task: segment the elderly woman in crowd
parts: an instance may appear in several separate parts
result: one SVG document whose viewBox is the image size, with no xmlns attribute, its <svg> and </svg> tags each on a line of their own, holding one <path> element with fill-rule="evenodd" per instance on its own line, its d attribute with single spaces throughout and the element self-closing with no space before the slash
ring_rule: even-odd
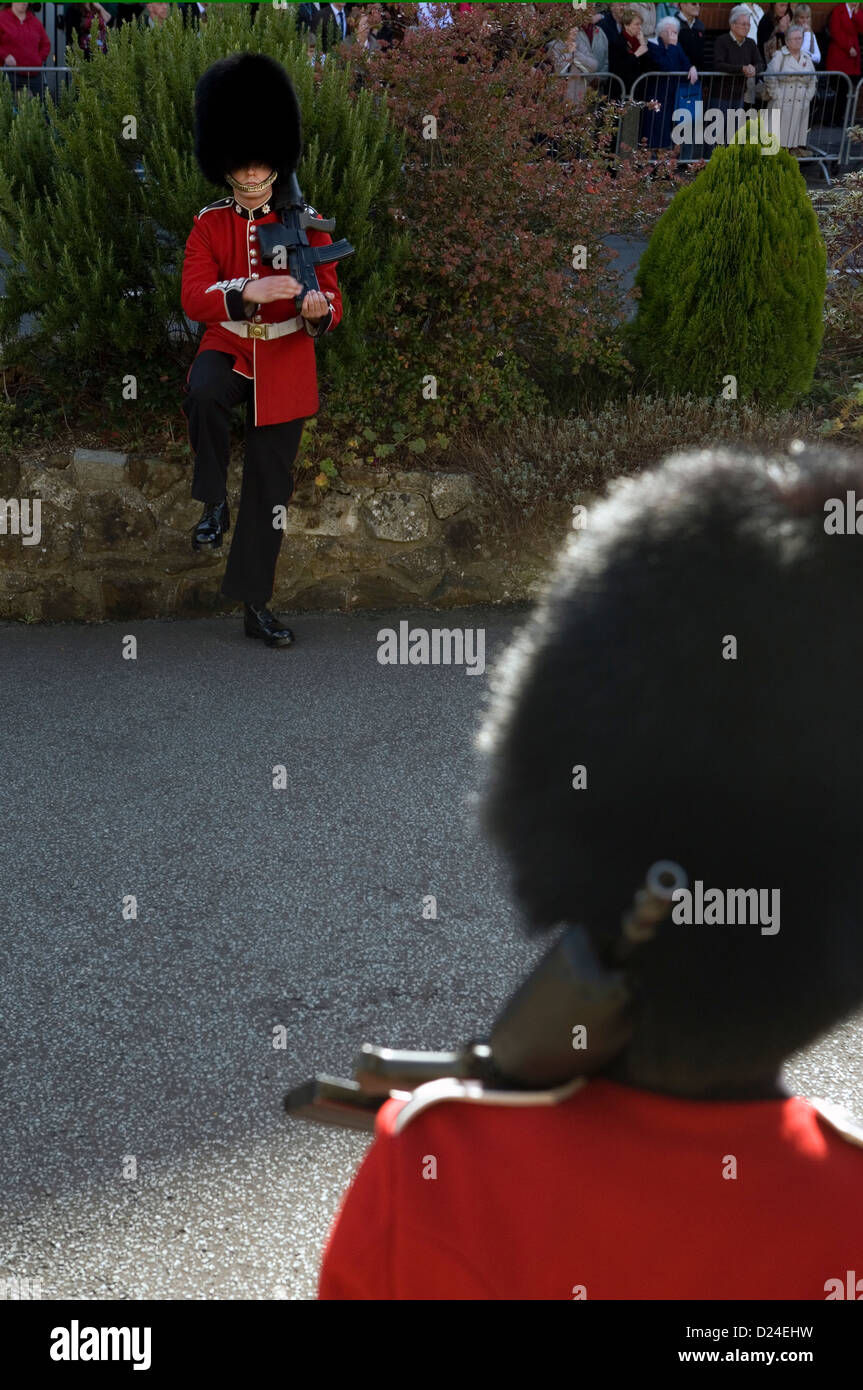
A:
<svg viewBox="0 0 863 1390">
<path fill-rule="evenodd" d="M 678 91 L 681 86 L 694 92 L 699 79 L 697 69 L 689 63 L 686 54 L 678 42 L 680 23 L 674 16 L 659 20 L 656 37 L 647 46 L 658 76 L 651 77 L 645 85 L 645 100 L 655 103 L 657 109 L 645 109 L 642 127 L 642 137 L 657 156 L 661 149 L 668 149 L 672 144 L 671 133 Z"/>
<path fill-rule="evenodd" d="M 652 71 L 654 64 L 642 31 L 643 22 L 641 14 L 635 8 L 625 7 L 621 16 L 622 32 L 622 43 L 620 48 L 610 45 L 609 56 L 610 70 L 622 79 L 626 93 L 630 92 L 635 81 L 642 73 Z"/>
<path fill-rule="evenodd" d="M 609 70 L 619 77 L 626 94 L 630 93 L 637 78 L 643 73 L 654 71 L 655 66 L 642 32 L 642 15 L 631 6 L 624 6 L 620 16 L 620 43 L 609 42 Z M 621 148 L 630 149 L 637 147 L 640 140 L 641 109 L 634 105 L 625 110 L 621 118 L 620 137 Z M 642 99 L 643 92 L 636 95 Z"/>
<path fill-rule="evenodd" d="M 801 51 L 811 57 L 814 65 L 820 64 L 821 58 L 821 51 L 816 37 L 812 29 L 812 11 L 809 4 L 794 4 L 792 11 L 792 18 L 793 22 L 802 26 L 804 30 L 804 38 Z"/>
<path fill-rule="evenodd" d="M 792 24 L 786 35 L 786 42 L 774 55 L 766 69 L 765 84 L 773 107 L 779 110 L 779 143 L 794 156 L 804 156 L 807 152 L 810 106 L 818 85 L 812 58 L 802 50 L 805 32 L 801 25 Z"/>
<path fill-rule="evenodd" d="M 657 5 L 653 3 L 633 3 L 629 8 L 635 9 L 642 17 L 642 34 L 646 42 L 657 33 Z"/>
<path fill-rule="evenodd" d="M 566 82 L 566 98 L 577 103 L 583 101 L 587 87 L 586 75 L 608 72 L 609 51 L 606 33 L 599 25 L 601 11 L 597 8 L 589 12 L 587 26 L 574 25 L 569 29 L 566 40 L 556 39 L 548 45 L 548 51 L 554 63 L 554 72 Z"/>
</svg>

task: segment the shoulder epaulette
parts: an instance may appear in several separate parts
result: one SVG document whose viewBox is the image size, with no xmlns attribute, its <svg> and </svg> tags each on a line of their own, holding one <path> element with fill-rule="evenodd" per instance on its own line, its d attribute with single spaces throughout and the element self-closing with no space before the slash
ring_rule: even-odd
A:
<svg viewBox="0 0 863 1390">
<path fill-rule="evenodd" d="M 441 1078 L 421 1085 L 414 1090 L 410 1098 L 397 1114 L 394 1126 L 395 1133 L 399 1134 L 420 1114 L 435 1104 L 452 1101 L 519 1108 L 556 1105 L 566 1100 L 587 1084 L 587 1078 L 581 1077 L 556 1088 L 545 1090 L 493 1090 L 474 1079 Z"/>
<path fill-rule="evenodd" d="M 849 1112 L 843 1108 L 831 1102 L 818 1098 L 807 1098 L 809 1103 L 834 1131 L 841 1135 L 846 1141 L 859 1147 L 863 1148 L 863 1125 Z"/>
<path fill-rule="evenodd" d="M 230 197 L 226 197 L 204 207 L 198 212 L 197 216 L 202 216 L 205 212 L 230 206 L 234 200 Z"/>
</svg>

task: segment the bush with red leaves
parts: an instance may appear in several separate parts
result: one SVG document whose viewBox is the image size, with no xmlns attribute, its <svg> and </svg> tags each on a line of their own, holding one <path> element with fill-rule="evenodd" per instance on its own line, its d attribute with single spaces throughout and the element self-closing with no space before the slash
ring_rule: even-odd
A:
<svg viewBox="0 0 863 1390">
<path fill-rule="evenodd" d="M 652 225 L 665 195 L 645 176 L 644 155 L 614 158 L 617 107 L 590 92 L 580 105 L 566 99 L 566 83 L 556 76 L 545 45 L 580 19 L 568 6 L 480 6 L 443 28 L 407 27 L 402 42 L 362 60 L 361 83 L 376 99 L 385 100 L 405 139 L 403 183 L 395 214 L 410 236 L 410 257 L 392 312 L 385 315 L 374 353 L 383 398 L 410 429 L 449 432 L 457 423 L 504 421 L 540 411 L 566 409 L 583 399 L 601 376 L 623 376 L 627 369 L 618 334 L 625 303 L 604 238 Z"/>
</svg>

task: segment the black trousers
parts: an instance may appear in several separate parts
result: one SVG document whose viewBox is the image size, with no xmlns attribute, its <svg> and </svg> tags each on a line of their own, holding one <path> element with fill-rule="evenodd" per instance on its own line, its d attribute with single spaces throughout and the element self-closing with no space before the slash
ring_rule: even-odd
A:
<svg viewBox="0 0 863 1390">
<path fill-rule="evenodd" d="M 238 405 L 246 402 L 245 452 L 240 505 L 221 591 L 224 596 L 261 607 L 271 599 L 283 531 L 274 526 L 274 507 L 287 505 L 293 492 L 293 468 L 303 431 L 304 418 L 269 426 L 254 426 L 253 382 L 233 370 L 233 358 L 227 353 L 206 350 L 195 359 L 188 380 L 187 395 L 182 407 L 188 421 L 190 441 L 195 456 L 191 497 L 205 503 L 219 502 L 226 496 L 232 410 Z"/>
</svg>

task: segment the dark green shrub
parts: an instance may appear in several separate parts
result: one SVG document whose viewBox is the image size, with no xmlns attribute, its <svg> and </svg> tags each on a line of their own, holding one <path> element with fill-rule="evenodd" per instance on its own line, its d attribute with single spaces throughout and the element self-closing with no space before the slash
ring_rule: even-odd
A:
<svg viewBox="0 0 863 1390">
<path fill-rule="evenodd" d="M 657 223 L 635 281 L 641 292 L 639 309 L 629 336 L 632 358 L 645 378 L 663 390 L 684 389 L 698 396 L 720 396 L 729 377 L 736 378 L 737 396 L 784 408 L 809 391 L 822 338 L 827 254 L 797 161 L 782 149 L 769 156 L 755 142 L 716 149 L 709 163 L 690 185 L 680 190 Z"/>
</svg>

